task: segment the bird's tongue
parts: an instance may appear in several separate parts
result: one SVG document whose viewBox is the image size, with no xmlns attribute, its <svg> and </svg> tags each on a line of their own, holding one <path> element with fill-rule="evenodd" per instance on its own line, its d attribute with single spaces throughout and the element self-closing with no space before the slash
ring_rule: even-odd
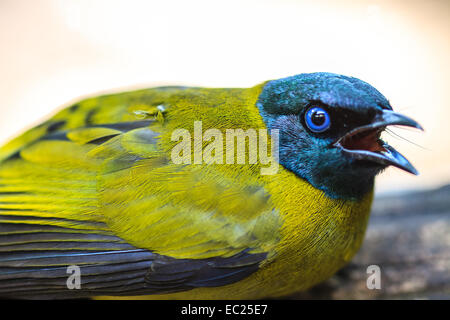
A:
<svg viewBox="0 0 450 320">
<path fill-rule="evenodd" d="M 374 129 L 354 134 L 344 138 L 341 142 L 341 145 L 345 148 L 349 150 L 364 150 L 374 152 L 381 152 L 387 150 L 383 147 L 379 138 L 380 134 L 380 129 Z"/>
</svg>

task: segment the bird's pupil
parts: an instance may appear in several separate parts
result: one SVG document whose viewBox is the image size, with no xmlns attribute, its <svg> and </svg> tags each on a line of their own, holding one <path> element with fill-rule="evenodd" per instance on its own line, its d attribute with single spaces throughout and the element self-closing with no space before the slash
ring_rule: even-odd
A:
<svg viewBox="0 0 450 320">
<path fill-rule="evenodd" d="M 315 125 L 319 126 L 323 125 L 326 119 L 326 117 L 323 111 L 315 111 L 311 116 L 311 120 Z"/>
</svg>

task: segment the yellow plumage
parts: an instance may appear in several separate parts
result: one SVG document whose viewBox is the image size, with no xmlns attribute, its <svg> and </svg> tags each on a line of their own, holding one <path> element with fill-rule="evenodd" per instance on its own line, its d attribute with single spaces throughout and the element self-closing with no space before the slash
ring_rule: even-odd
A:
<svg viewBox="0 0 450 320">
<path fill-rule="evenodd" d="M 9 252 L 33 251 L 48 252 L 78 250 L 85 252 L 113 252 L 133 248 L 147 250 L 155 254 L 172 258 L 201 260 L 219 257 L 228 258 L 244 252 L 249 255 L 266 254 L 255 271 L 239 281 L 212 287 L 197 287 L 191 290 L 148 296 L 152 298 L 224 299 L 279 297 L 307 288 L 329 277 L 351 259 L 361 245 L 372 201 L 372 191 L 359 201 L 332 199 L 280 165 L 277 175 L 260 175 L 260 164 L 224 164 L 178 165 L 170 162 L 170 151 L 177 142 L 171 141 L 171 134 L 177 127 L 193 131 L 194 121 L 202 121 L 203 129 L 266 128 L 255 104 L 263 88 L 263 84 L 249 89 L 157 88 L 92 98 L 65 109 L 44 123 L 0 148 L 0 236 L 6 240 L 8 236 L 21 235 L 16 241 L 0 242 L 0 247 Z M 47 262 L 32 264 L 35 269 L 58 265 L 57 261 Z M 115 295 L 113 291 L 97 291 L 101 294 Z M 12 225 L 26 227 L 13 229 Z M 97 295 L 93 289 L 88 295 Z M 62 227 L 54 230 L 48 226 Z"/>
</svg>

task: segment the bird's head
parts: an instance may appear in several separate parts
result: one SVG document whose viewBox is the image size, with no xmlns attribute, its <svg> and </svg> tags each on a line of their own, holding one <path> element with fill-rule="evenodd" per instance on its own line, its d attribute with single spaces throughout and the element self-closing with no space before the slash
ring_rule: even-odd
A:
<svg viewBox="0 0 450 320">
<path fill-rule="evenodd" d="M 414 120 L 393 111 L 387 99 L 378 91 L 367 83 L 355 78 L 329 73 L 313 73 L 299 75 L 267 82 L 258 100 L 257 105 L 268 129 L 279 129 L 279 162 L 286 168 L 334 198 L 358 199 L 372 189 L 375 175 L 390 165 L 414 174 L 418 173 L 409 161 L 393 148 L 380 139 L 380 134 L 388 125 L 402 125 L 421 129 L 420 125 Z"/>
</svg>

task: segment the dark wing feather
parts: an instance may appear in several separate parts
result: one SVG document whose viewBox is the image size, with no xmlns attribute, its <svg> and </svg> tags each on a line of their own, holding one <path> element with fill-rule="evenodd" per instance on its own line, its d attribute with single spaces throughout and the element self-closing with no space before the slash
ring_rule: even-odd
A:
<svg viewBox="0 0 450 320">
<path fill-rule="evenodd" d="M 242 252 L 229 258 L 191 259 L 176 259 L 133 247 L 114 235 L 93 233 L 83 229 L 71 229 L 47 225 L 39 225 L 0 223 L 0 297 L 7 298 L 36 299 L 57 299 L 80 298 L 102 295 L 136 295 L 170 293 L 188 290 L 198 287 L 208 287 L 221 286 L 241 280 L 257 270 L 260 262 L 265 258 L 266 254 L 253 254 Z M 80 266 L 81 282 L 81 289 L 68 289 L 67 280 L 71 274 L 66 270 L 73 265 Z"/>
<path fill-rule="evenodd" d="M 199 287 L 212 287 L 221 286 L 236 282 L 243 279 L 259 269 L 259 265 L 266 257 L 266 253 L 251 254 L 244 251 L 233 256 L 226 258 L 217 257 L 213 258 L 195 260 L 193 259 L 176 259 L 162 256 L 153 263 L 146 277 L 148 287 L 157 290 L 181 291 Z"/>
</svg>

